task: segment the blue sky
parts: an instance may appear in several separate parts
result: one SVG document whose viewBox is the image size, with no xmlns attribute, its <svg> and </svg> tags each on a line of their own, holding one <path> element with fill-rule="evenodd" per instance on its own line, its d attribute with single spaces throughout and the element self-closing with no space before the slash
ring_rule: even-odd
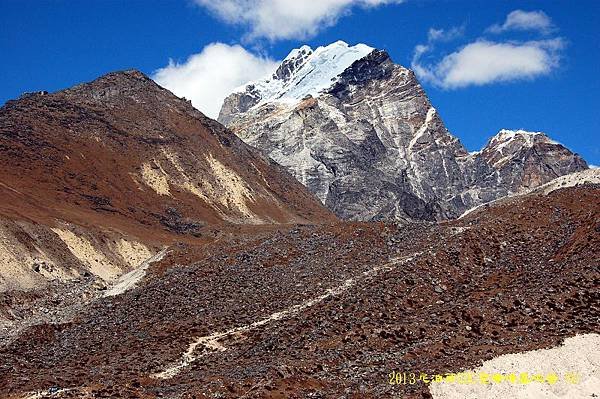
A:
<svg viewBox="0 0 600 399">
<path fill-rule="evenodd" d="M 292 49 L 306 43 L 314 48 L 340 39 L 352 44 L 361 42 L 388 51 L 394 61 L 408 67 L 418 65 L 424 69 L 419 76 L 429 96 L 449 129 L 471 150 L 477 150 L 501 128 L 543 131 L 580 154 L 591 164 L 600 165 L 600 1 L 404 0 L 323 0 L 321 10 L 310 6 L 318 3 L 291 1 L 284 11 L 284 19 L 276 12 L 257 15 L 257 10 L 274 0 L 248 0 L 263 4 L 245 8 L 248 1 L 168 0 L 91 1 L 45 0 L 36 1 L 0 0 L 0 105 L 25 91 L 42 90 L 53 91 L 95 78 L 109 71 L 136 68 L 156 78 L 156 71 L 170 64 L 179 84 L 205 95 L 196 102 L 209 101 L 221 91 L 267 70 Z M 509 69 L 496 71 L 476 63 L 497 56 L 497 63 Z M 522 10 L 529 20 L 506 19 L 514 10 Z M 414 56 L 418 45 L 428 46 L 415 64 Z M 231 6 L 225 11 L 215 4 Z"/>
</svg>

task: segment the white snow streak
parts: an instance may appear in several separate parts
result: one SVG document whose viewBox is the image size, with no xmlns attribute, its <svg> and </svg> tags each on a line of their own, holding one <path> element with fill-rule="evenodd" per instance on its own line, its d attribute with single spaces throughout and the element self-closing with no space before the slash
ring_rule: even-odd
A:
<svg viewBox="0 0 600 399">
<path fill-rule="evenodd" d="M 411 140 L 409 144 L 408 149 L 411 150 L 415 144 L 416 144 L 418 139 L 423 136 L 428 129 L 429 127 L 430 122 L 432 121 L 434 116 L 436 112 L 436 110 L 434 107 L 430 107 L 427 112 L 425 121 L 422 125 L 417 131 L 414 136 Z"/>
</svg>

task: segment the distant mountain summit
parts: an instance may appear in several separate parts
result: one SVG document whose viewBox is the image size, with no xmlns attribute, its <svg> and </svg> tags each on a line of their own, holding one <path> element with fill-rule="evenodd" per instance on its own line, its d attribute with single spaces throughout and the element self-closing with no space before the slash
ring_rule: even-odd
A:
<svg viewBox="0 0 600 399">
<path fill-rule="evenodd" d="M 394 219 L 414 219 L 437 220 L 457 217 L 469 208 L 524 189 L 532 188 L 559 176 L 587 168 L 585 161 L 560 144 L 553 141 L 543 134 L 504 130 L 494 137 L 481 151 L 470 154 L 455 136 L 450 134 L 411 70 L 393 63 L 386 52 L 361 44 L 353 46 L 340 41 L 314 50 L 307 46 L 292 50 L 272 75 L 240 87 L 225 99 L 218 120 L 225 124 L 247 143 L 258 148 L 289 171 L 328 207 L 343 218 L 361 220 Z"/>
<path fill-rule="evenodd" d="M 488 188 L 496 187 L 506 189 L 511 193 L 534 188 L 560 176 L 583 170 L 588 168 L 587 163 L 580 157 L 569 150 L 561 144 L 551 139 L 545 134 L 541 132 L 530 132 L 522 130 L 513 130 L 503 129 L 490 139 L 484 148 L 477 154 L 475 161 L 481 159 L 486 166 L 491 167 L 496 178 L 496 183 L 488 182 Z M 475 176 L 475 180 L 478 185 L 485 187 L 487 174 L 483 173 Z"/>
<path fill-rule="evenodd" d="M 339 41 L 325 47 L 318 47 L 315 51 L 306 45 L 291 51 L 271 77 L 246 84 L 235 90 L 234 95 L 229 97 L 230 101 L 225 101 L 219 120 L 226 121 L 228 115 L 241 112 L 245 112 L 249 109 L 263 104 L 272 102 L 294 104 L 308 96 L 314 97 L 331 86 L 339 79 L 339 75 L 355 62 L 371 53 L 374 49 L 363 44 L 350 47 L 345 42 Z"/>
</svg>

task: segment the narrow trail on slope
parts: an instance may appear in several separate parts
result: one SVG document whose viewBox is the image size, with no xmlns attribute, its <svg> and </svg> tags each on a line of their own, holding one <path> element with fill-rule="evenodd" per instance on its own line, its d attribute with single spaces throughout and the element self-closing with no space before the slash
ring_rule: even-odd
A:
<svg viewBox="0 0 600 399">
<path fill-rule="evenodd" d="M 195 338 L 186 351 L 182 355 L 180 360 L 175 364 L 166 368 L 164 371 L 150 375 L 152 378 L 161 379 L 170 379 L 177 375 L 183 370 L 202 357 L 210 353 L 221 352 L 228 349 L 220 343 L 221 340 L 232 336 L 239 336 L 243 333 L 263 326 L 276 321 L 291 317 L 306 309 L 318 304 L 332 296 L 340 294 L 348 290 L 355 285 L 359 281 L 369 277 L 378 275 L 379 273 L 391 270 L 399 265 L 409 262 L 422 253 L 421 251 L 402 257 L 393 259 L 387 263 L 372 268 L 361 273 L 355 278 L 349 278 L 343 281 L 340 285 L 326 290 L 324 294 L 313 298 L 299 304 L 294 305 L 282 311 L 276 312 L 267 317 L 250 324 L 240 326 L 224 331 L 214 333 L 210 335 Z M 203 351 L 199 354 L 196 354 L 198 347 L 202 347 Z"/>
</svg>

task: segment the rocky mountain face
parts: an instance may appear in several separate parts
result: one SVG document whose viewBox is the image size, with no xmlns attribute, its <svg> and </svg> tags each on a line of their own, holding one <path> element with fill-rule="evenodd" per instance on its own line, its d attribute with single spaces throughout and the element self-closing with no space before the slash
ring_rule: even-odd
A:
<svg viewBox="0 0 600 399">
<path fill-rule="evenodd" d="M 282 168 L 243 142 L 220 124 L 206 117 L 188 103 L 162 88 L 140 72 L 126 71 L 106 75 L 92 82 L 51 94 L 43 92 L 27 95 L 0 107 L 0 290 L 37 287 L 44 282 L 77 280 L 87 276 L 109 282 L 124 271 L 136 266 L 170 242 L 210 237 L 228 226 L 255 224 L 304 223 L 335 220 L 333 216 L 301 185 Z"/>
<path fill-rule="evenodd" d="M 258 148 L 289 171 L 330 209 L 342 218 L 355 220 L 410 219 L 436 220 L 454 218 L 473 206 L 541 184 L 559 176 L 588 168 L 583 159 L 541 133 L 502 130 L 480 152 L 469 154 L 456 137 L 450 134 L 411 70 L 393 63 L 386 52 L 363 45 L 349 46 L 342 41 L 312 50 L 308 45 L 292 51 L 272 76 L 241 87 L 225 99 L 218 120 L 225 124 L 247 143 Z"/>
<path fill-rule="evenodd" d="M 473 180 L 478 186 L 491 190 L 495 187 L 499 190 L 504 190 L 508 193 L 513 193 L 528 189 L 532 189 L 560 176 L 587 169 L 587 164 L 583 159 L 569 150 L 559 143 L 552 140 L 542 132 L 529 132 L 521 130 L 508 130 L 504 129 L 490 139 L 482 151 L 475 154 L 474 158 L 475 170 Z M 497 184 L 489 180 L 490 172 L 495 175 Z"/>
</svg>

